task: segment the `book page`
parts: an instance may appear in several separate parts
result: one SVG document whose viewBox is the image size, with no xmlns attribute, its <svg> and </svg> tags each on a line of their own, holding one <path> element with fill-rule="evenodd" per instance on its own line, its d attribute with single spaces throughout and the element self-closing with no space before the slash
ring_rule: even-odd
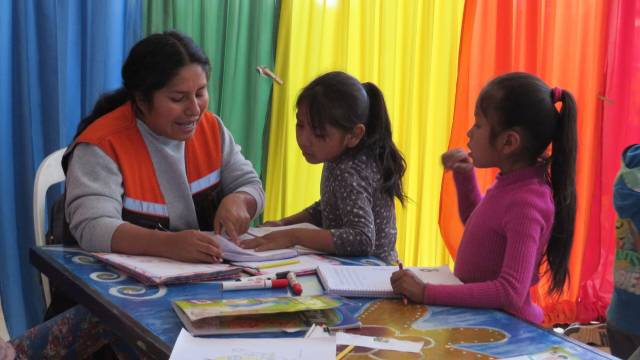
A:
<svg viewBox="0 0 640 360">
<path fill-rule="evenodd" d="M 359 291 L 367 293 L 384 292 L 392 291 L 390 280 L 391 274 L 399 269 L 397 267 L 387 266 L 328 266 L 322 265 L 318 269 L 322 269 L 323 279 L 326 280 L 326 287 L 330 290 L 336 290 Z"/>
<path fill-rule="evenodd" d="M 182 329 L 171 353 L 170 360 L 223 360 L 256 359 L 304 360 L 311 359 L 334 359 L 336 354 L 335 337 L 321 338 L 260 338 L 256 339 L 246 338 L 239 339 L 227 338 L 222 339 L 208 338 L 196 338 L 190 335 L 186 330 Z"/>
<path fill-rule="evenodd" d="M 364 347 L 374 349 L 392 350 L 395 351 L 420 353 L 425 341 L 412 341 L 402 340 L 386 337 L 374 337 L 340 332 L 336 334 L 336 345 L 351 345 Z"/>
<path fill-rule="evenodd" d="M 349 296 L 393 297 L 396 296 L 393 292 L 390 281 L 391 275 L 400 269 L 396 266 L 357 266 L 335 265 L 320 265 L 318 268 L 318 274 L 323 284 L 328 292 L 340 295 Z M 413 272 L 424 282 L 435 284 L 448 284 L 455 285 L 463 283 L 453 275 L 447 266 L 439 267 L 413 267 L 407 269 Z"/>
<path fill-rule="evenodd" d="M 227 260 L 232 261 L 263 261 L 283 259 L 294 257 L 299 254 L 296 250 L 291 248 L 258 252 L 252 249 L 243 249 L 225 237 L 216 234 L 212 232 L 207 232 L 205 233 L 214 238 L 218 243 L 222 252 L 222 257 Z M 240 241 L 255 237 L 247 233 L 240 236 Z"/>
<path fill-rule="evenodd" d="M 296 258 L 297 263 L 274 267 L 270 268 L 260 269 L 260 272 L 267 275 L 272 275 L 284 271 L 291 271 L 297 273 L 314 273 L 319 265 L 323 264 L 328 265 L 340 265 L 339 261 L 316 255 L 301 255 Z M 263 262 L 233 262 L 233 265 L 252 268 L 259 268 Z"/>
</svg>

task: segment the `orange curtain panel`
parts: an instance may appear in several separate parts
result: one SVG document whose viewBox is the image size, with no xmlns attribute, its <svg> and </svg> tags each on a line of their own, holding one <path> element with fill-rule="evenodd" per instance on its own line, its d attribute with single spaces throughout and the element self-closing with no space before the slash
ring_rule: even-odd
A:
<svg viewBox="0 0 640 360">
<path fill-rule="evenodd" d="M 609 14 L 606 62 L 606 80 L 603 99 L 602 144 L 599 155 L 601 160 L 602 175 L 595 180 L 601 189 L 601 196 L 596 199 L 601 204 L 594 204 L 593 209 L 590 236 L 603 239 L 601 249 L 603 259 L 591 279 L 595 289 L 600 282 L 607 286 L 607 290 L 612 287 L 611 275 L 614 258 L 615 242 L 608 241 L 615 233 L 614 213 L 612 201 L 614 180 L 621 164 L 621 153 L 628 145 L 640 143 L 640 25 L 640 1 L 632 0 L 612 0 Z"/>
<path fill-rule="evenodd" d="M 319 199 L 321 166 L 306 164 L 295 140 L 295 104 L 298 94 L 305 85 L 320 74 L 334 70 L 346 71 L 359 79 L 376 83 L 383 92 L 390 115 L 394 140 L 404 155 L 408 165 L 403 184 L 410 200 L 405 208 L 397 204 L 398 244 L 399 257 L 408 265 L 427 264 L 436 265 L 449 263 L 450 257 L 441 238 L 438 226 L 439 199 L 442 171 L 438 156 L 447 149 L 453 111 L 460 34 L 464 2 L 447 0 L 428 1 L 416 0 L 395 1 L 391 0 L 286 0 L 281 3 L 275 70 L 284 79 L 284 85 L 274 87 L 267 159 L 265 220 L 277 219 L 298 212 Z"/>
<path fill-rule="evenodd" d="M 570 261 L 570 281 L 563 295 L 556 299 L 546 297 L 547 279 L 543 278 L 539 286 L 532 289 L 533 299 L 544 308 L 546 324 L 574 321 L 578 319 L 591 319 L 604 314 L 610 289 L 610 283 L 592 280 L 599 266 L 610 253 L 611 234 L 603 234 L 598 230 L 605 214 L 594 214 L 601 201 L 602 192 L 598 180 L 602 166 L 602 91 L 604 84 L 604 62 L 607 37 L 607 2 L 603 0 L 568 1 L 542 0 L 467 0 L 465 5 L 461 39 L 456 100 L 449 148 L 466 147 L 466 132 L 472 124 L 475 101 L 483 85 L 497 75 L 512 71 L 527 71 L 541 77 L 551 86 L 559 86 L 573 92 L 578 104 L 578 127 L 579 143 L 577 173 L 578 209 L 574 245 Z M 440 224 L 443 238 L 452 254 L 455 255 L 463 229 L 458 216 L 455 188 L 451 174 L 446 174 L 442 182 Z M 495 179 L 496 171 L 478 171 L 478 179 L 481 187 L 484 191 Z"/>
</svg>

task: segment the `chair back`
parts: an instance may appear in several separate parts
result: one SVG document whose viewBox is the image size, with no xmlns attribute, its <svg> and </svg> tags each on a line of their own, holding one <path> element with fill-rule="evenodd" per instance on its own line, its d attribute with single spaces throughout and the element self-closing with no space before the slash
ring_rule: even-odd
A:
<svg viewBox="0 0 640 360">
<path fill-rule="evenodd" d="M 63 148 L 56 151 L 46 157 L 39 166 L 35 177 L 33 195 L 33 212 L 35 239 L 37 247 L 45 245 L 45 236 L 46 230 L 44 222 L 46 207 L 46 198 L 47 190 L 53 185 L 65 180 L 65 175 L 62 168 L 62 157 L 67 148 Z"/>
</svg>

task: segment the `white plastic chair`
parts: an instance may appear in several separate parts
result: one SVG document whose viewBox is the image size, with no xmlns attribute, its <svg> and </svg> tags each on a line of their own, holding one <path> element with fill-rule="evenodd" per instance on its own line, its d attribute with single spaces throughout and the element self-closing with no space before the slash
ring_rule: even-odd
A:
<svg viewBox="0 0 640 360">
<path fill-rule="evenodd" d="M 46 230 L 45 225 L 46 197 L 47 191 L 49 187 L 65 180 L 65 175 L 62 168 L 62 157 L 67 148 L 63 148 L 56 151 L 46 157 L 39 166 L 35 177 L 33 195 L 33 209 L 34 229 L 36 246 L 41 246 L 45 245 L 45 236 Z M 47 306 L 50 302 L 50 293 L 48 279 L 42 274 L 43 285 L 43 289 Z"/>
</svg>

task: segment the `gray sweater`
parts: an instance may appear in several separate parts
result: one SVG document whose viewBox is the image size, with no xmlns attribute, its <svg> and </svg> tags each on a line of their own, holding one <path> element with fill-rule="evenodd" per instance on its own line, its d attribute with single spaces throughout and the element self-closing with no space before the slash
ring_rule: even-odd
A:
<svg viewBox="0 0 640 360">
<path fill-rule="evenodd" d="M 397 261 L 396 241 L 397 233 L 394 200 L 381 191 L 382 178 L 381 170 L 372 155 L 364 151 L 356 155 L 344 155 L 334 162 L 328 162 L 324 164 L 321 181 L 321 199 L 306 209 L 314 224 L 331 231 L 336 254 L 343 256 L 364 256 L 373 255 L 389 263 Z"/>
<path fill-rule="evenodd" d="M 78 241 L 82 248 L 88 251 L 110 252 L 112 235 L 122 222 L 123 195 L 122 176 L 116 163 L 99 148 L 95 145 L 83 143 L 78 145 L 74 151 L 67 170 L 65 214 L 72 234 Z M 172 230 L 198 229 L 197 217 L 187 179 L 184 156 L 185 142 L 169 139 L 155 134 L 141 121 L 137 119 L 137 125 L 149 150 L 160 187 L 166 201 Z M 222 150 L 221 185 L 224 195 L 240 191 L 248 193 L 255 198 L 257 205 L 256 215 L 262 212 L 264 205 L 264 193 L 261 182 L 250 162 L 244 158 L 230 133 L 220 121 Z"/>
</svg>

